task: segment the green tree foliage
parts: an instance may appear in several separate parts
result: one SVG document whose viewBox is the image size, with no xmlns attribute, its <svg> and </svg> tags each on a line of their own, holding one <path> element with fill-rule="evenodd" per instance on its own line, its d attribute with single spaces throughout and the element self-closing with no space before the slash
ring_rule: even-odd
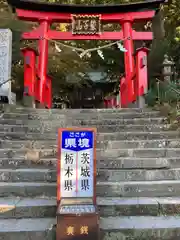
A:
<svg viewBox="0 0 180 240">
<path fill-rule="evenodd" d="M 180 71 L 180 57 L 179 59 L 180 51 L 180 1 L 178 0 L 169 0 L 167 5 L 164 6 L 164 17 L 165 23 L 166 37 L 166 41 L 168 41 L 167 51 L 169 54 L 174 60 L 175 61 L 177 70 Z"/>
<path fill-rule="evenodd" d="M 166 29 L 168 30 L 167 32 L 167 36 L 172 37 L 172 34 L 177 34 L 177 36 L 176 40 L 179 41 L 180 41 L 180 22 L 180 1 L 176 0 L 170 0 L 167 5 L 164 6 L 165 19 Z"/>
<path fill-rule="evenodd" d="M 162 69 L 162 63 L 164 59 L 164 54 L 168 54 L 169 57 L 174 61 L 176 69 L 178 75 L 180 75 L 180 57 L 179 59 L 180 53 L 180 0 L 169 0 L 167 4 L 162 6 L 163 19 L 162 17 L 164 23 L 165 35 L 163 39 L 157 39 L 155 38 L 151 47 L 151 51 L 149 57 L 149 69 L 150 89 L 147 97 L 149 102 L 152 104 L 156 103 L 158 96 L 156 77 L 160 77 Z M 179 93 L 179 84 L 174 84 L 173 89 L 168 86 L 160 86 L 160 95 L 161 103 L 166 102 L 171 103 L 169 102 L 179 101 L 179 94 L 175 93 L 176 89 Z"/>
</svg>

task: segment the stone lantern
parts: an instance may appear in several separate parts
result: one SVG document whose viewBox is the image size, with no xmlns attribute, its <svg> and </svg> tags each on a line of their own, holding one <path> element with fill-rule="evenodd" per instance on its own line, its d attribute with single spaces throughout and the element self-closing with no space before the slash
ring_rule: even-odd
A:
<svg viewBox="0 0 180 240">
<path fill-rule="evenodd" d="M 167 82 L 170 82 L 172 79 L 173 74 L 174 62 L 170 60 L 169 59 L 168 55 L 165 55 L 164 58 L 163 65 L 162 63 L 163 67 L 162 73 L 163 75 L 163 80 Z"/>
</svg>

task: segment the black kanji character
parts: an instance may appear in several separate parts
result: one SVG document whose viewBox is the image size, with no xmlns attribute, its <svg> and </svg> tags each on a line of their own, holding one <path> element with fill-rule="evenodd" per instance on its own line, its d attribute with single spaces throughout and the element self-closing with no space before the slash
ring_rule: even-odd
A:
<svg viewBox="0 0 180 240">
<path fill-rule="evenodd" d="M 89 183 L 89 179 L 84 179 L 82 180 L 81 181 L 81 190 L 86 190 L 84 191 L 89 190 L 89 186 L 90 188 Z"/>
<path fill-rule="evenodd" d="M 72 180 L 65 180 L 64 185 L 64 190 L 67 191 L 65 190 L 69 191 L 72 190 L 73 185 L 72 184 Z"/>
<path fill-rule="evenodd" d="M 81 156 L 82 159 L 81 160 L 82 163 L 85 164 L 89 164 L 90 162 L 89 158 L 89 154 L 87 153 L 83 153 Z"/>
<path fill-rule="evenodd" d="M 64 170 L 66 171 L 65 176 L 68 176 L 68 178 L 73 175 L 73 169 L 68 166 L 68 168 Z"/>
<path fill-rule="evenodd" d="M 90 177 L 90 169 L 87 165 L 86 167 L 81 167 L 81 176 L 86 177 Z"/>
<path fill-rule="evenodd" d="M 65 159 L 65 164 L 73 164 L 73 154 L 67 154 L 66 152 Z"/>
</svg>

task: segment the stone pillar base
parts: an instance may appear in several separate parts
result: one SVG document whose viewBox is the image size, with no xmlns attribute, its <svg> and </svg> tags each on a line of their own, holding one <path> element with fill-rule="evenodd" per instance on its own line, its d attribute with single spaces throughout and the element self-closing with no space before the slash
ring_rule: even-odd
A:
<svg viewBox="0 0 180 240">
<path fill-rule="evenodd" d="M 146 107 L 145 100 L 144 96 L 139 96 L 134 104 L 135 104 L 135 108 L 139 108 L 142 109 Z"/>
<path fill-rule="evenodd" d="M 140 96 L 140 98 L 139 96 L 135 102 L 128 105 L 128 108 L 142 108 L 142 109 L 146 107 L 145 100 L 144 96 Z"/>
<path fill-rule="evenodd" d="M 40 103 L 41 102 L 36 101 L 35 105 L 37 109 L 45 109 L 46 108 L 45 105 Z"/>
<path fill-rule="evenodd" d="M 138 103 L 134 102 L 130 104 L 129 104 L 127 108 L 137 108 L 137 104 Z"/>
<path fill-rule="evenodd" d="M 35 108 L 35 104 L 34 97 L 30 96 L 23 96 L 23 104 L 25 107 L 34 108 Z"/>
<path fill-rule="evenodd" d="M 145 103 L 145 97 L 144 96 L 140 96 L 139 98 L 138 96 L 137 103 L 137 108 L 145 108 L 146 104 Z"/>
</svg>

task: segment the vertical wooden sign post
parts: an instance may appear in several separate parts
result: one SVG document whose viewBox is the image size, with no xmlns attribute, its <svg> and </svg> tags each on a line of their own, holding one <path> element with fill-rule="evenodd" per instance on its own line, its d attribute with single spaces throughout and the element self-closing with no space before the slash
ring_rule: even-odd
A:
<svg viewBox="0 0 180 240">
<path fill-rule="evenodd" d="M 88 128 L 68 128 L 66 129 L 59 129 L 58 138 L 58 154 L 57 177 L 57 221 L 56 240 L 63 240 L 67 239 L 80 240 L 99 240 L 99 217 L 96 202 L 96 129 Z"/>
</svg>

